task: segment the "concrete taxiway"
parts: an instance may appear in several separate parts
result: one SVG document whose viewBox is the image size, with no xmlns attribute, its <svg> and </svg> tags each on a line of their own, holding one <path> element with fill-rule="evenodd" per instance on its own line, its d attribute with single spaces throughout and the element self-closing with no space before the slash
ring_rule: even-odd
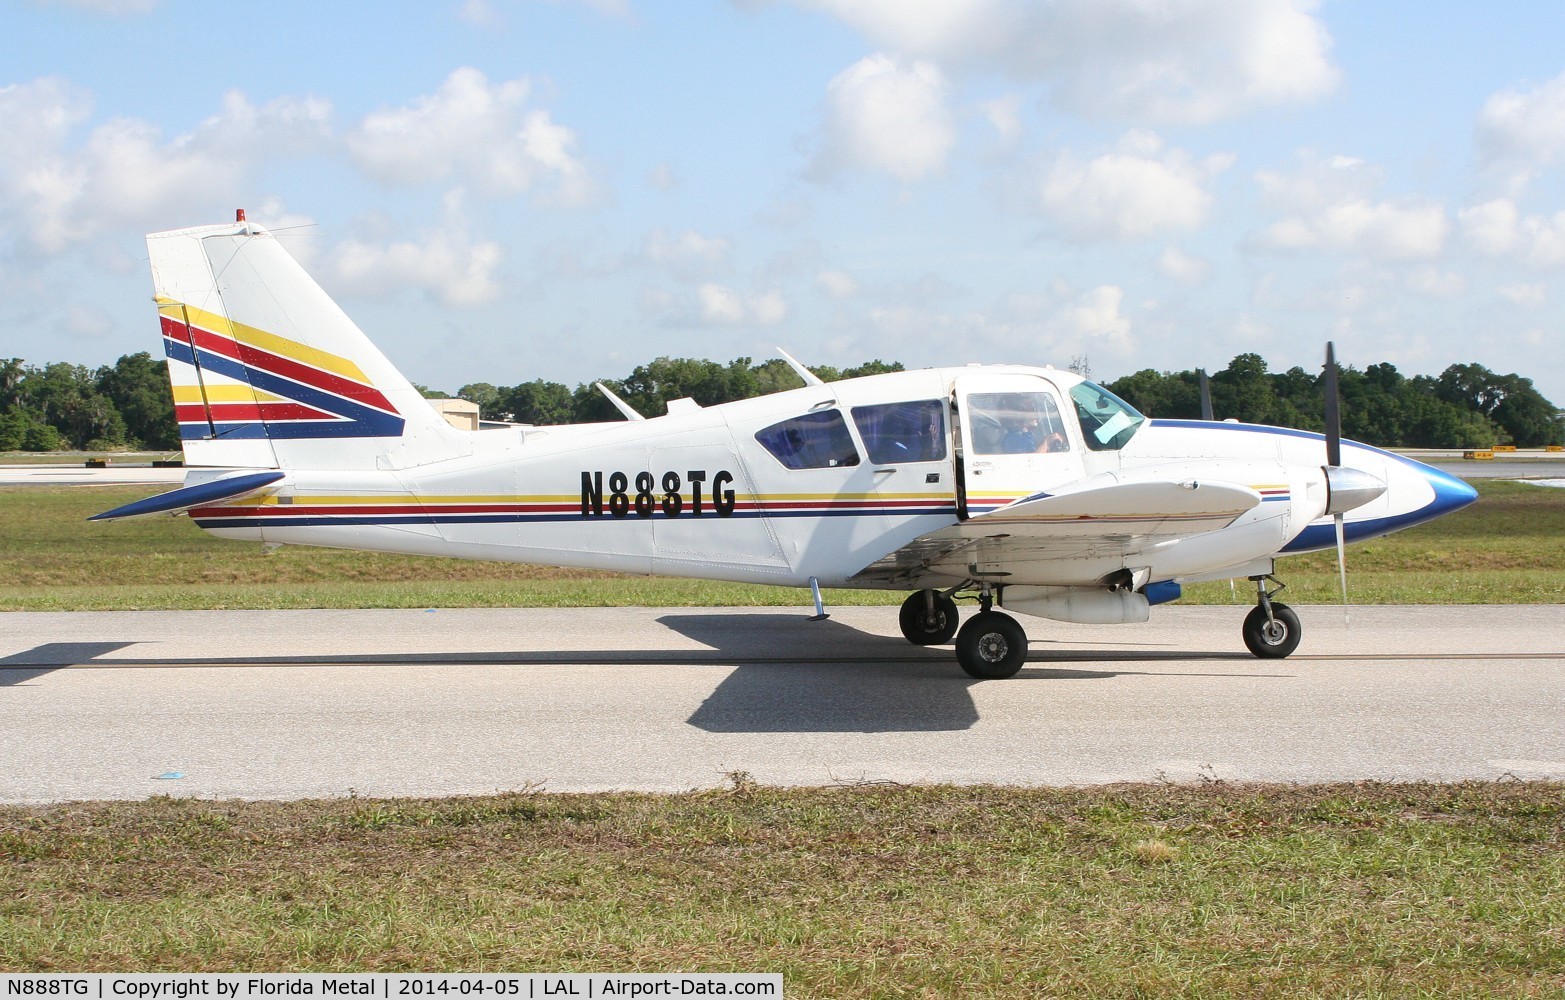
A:
<svg viewBox="0 0 1565 1000">
<path fill-rule="evenodd" d="M 682 789 L 719 785 L 730 771 L 778 785 L 870 781 L 1054 784 L 1225 779 L 1293 782 L 1565 777 L 1565 613 L 1550 607 L 1356 607 L 1346 627 L 1340 607 L 1304 607 L 1301 652 L 1282 662 L 1253 659 L 1237 634 L 1246 607 L 1161 607 L 1146 625 L 1097 627 L 1024 620 L 1033 638 L 1028 666 L 1012 680 L 974 682 L 959 671 L 949 648 L 918 649 L 897 636 L 896 608 L 840 608 L 820 624 L 791 609 L 636 609 L 55 613 L 0 614 L 0 801 L 25 802 L 177 795 L 254 798 L 471 794 L 541 785 L 549 790 Z"/>
</svg>

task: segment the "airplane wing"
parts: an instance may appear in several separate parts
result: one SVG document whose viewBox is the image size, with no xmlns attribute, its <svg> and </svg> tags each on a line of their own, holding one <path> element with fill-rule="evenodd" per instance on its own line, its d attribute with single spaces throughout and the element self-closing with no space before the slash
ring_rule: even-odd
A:
<svg viewBox="0 0 1565 1000">
<path fill-rule="evenodd" d="M 922 536 L 868 565 L 851 579 L 903 583 L 914 585 L 928 578 L 1004 580 L 1020 565 L 1129 556 L 1179 539 L 1221 529 L 1263 502 L 1257 490 L 1233 483 L 1162 480 L 1125 481 L 1115 474 L 1091 478 L 1061 491 L 1029 497 Z"/>
</svg>

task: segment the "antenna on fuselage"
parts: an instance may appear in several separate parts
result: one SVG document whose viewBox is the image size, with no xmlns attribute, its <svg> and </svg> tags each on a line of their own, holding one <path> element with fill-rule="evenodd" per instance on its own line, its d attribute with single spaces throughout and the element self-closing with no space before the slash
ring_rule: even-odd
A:
<svg viewBox="0 0 1565 1000">
<path fill-rule="evenodd" d="M 822 380 L 788 353 L 780 347 L 776 348 L 781 357 L 800 378 L 804 381 L 807 386 L 824 385 Z"/>
<path fill-rule="evenodd" d="M 595 387 L 630 421 L 645 421 L 645 417 L 634 410 L 631 406 L 600 382 L 594 382 Z"/>
<path fill-rule="evenodd" d="M 1211 395 L 1209 378 L 1205 369 L 1196 369 L 1199 377 L 1199 385 L 1201 408 L 1201 419 L 1212 422 L 1215 418 Z"/>
</svg>

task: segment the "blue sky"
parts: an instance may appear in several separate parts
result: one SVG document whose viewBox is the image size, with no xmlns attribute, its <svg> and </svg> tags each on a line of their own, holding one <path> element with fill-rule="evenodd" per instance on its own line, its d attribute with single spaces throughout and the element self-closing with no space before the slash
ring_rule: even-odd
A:
<svg viewBox="0 0 1565 1000">
<path fill-rule="evenodd" d="M 412 380 L 438 387 L 617 377 L 657 355 L 765 359 L 778 344 L 808 363 L 845 365 L 876 357 L 921 366 L 975 361 L 1066 364 L 1083 355 L 1101 379 L 1140 369 L 1219 368 L 1241 350 L 1314 370 L 1328 338 L 1351 365 L 1390 361 L 1410 375 L 1469 361 L 1531 376 L 1548 397 L 1565 404 L 1565 4 L 1234 0 L 466 0 L 395 3 L 204 3 L 185 0 L 0 0 L 0 355 L 95 364 L 158 346 L 142 237 L 146 232 L 231 219 L 235 207 L 274 229 Z"/>
</svg>

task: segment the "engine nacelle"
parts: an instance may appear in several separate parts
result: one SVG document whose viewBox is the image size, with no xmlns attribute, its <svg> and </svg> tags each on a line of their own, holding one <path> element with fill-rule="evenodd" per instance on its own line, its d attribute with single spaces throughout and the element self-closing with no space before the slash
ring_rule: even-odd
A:
<svg viewBox="0 0 1565 1000">
<path fill-rule="evenodd" d="M 1104 588 L 1086 587 L 1006 586 L 1001 593 L 1001 606 L 1006 610 L 1037 617 L 1082 624 L 1117 624 L 1146 622 L 1149 617 L 1149 602 L 1144 595 L 1126 590 L 1112 591 Z"/>
</svg>

